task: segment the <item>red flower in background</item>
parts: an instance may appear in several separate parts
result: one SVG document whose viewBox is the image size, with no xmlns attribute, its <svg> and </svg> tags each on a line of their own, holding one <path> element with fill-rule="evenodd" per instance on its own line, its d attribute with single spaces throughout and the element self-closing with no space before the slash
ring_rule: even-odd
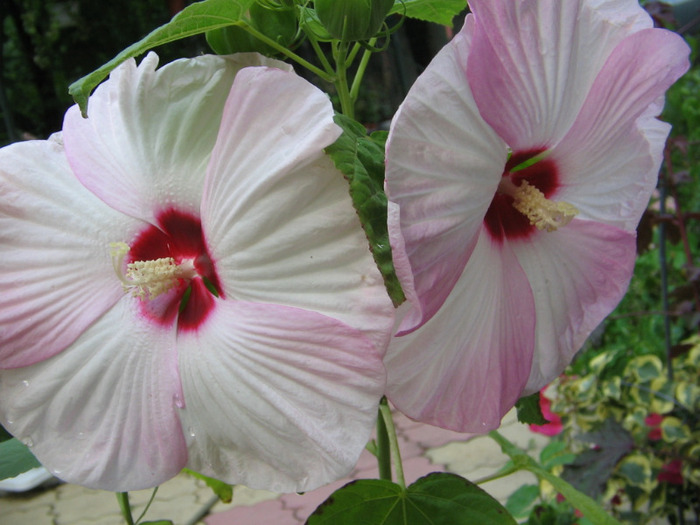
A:
<svg viewBox="0 0 700 525">
<path fill-rule="evenodd" d="M 542 391 L 539 392 L 540 400 L 540 407 L 543 417 L 549 422 L 543 425 L 530 424 L 529 426 L 531 431 L 549 436 L 555 436 L 562 432 L 563 428 L 561 417 L 557 414 L 551 411 L 551 400 L 544 395 Z"/>
<path fill-rule="evenodd" d="M 682 473 L 682 462 L 680 459 L 676 459 L 663 466 L 657 477 L 658 481 L 676 485 L 682 485 L 684 481 Z"/>
<path fill-rule="evenodd" d="M 645 419 L 645 424 L 651 428 L 647 435 L 648 439 L 652 441 L 658 441 L 662 439 L 662 431 L 660 426 L 665 416 L 657 413 L 650 413 Z"/>
</svg>

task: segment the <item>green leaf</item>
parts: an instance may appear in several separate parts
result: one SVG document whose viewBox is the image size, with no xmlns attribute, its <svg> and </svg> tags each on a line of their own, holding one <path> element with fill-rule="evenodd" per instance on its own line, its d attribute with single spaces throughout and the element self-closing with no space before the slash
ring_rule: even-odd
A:
<svg viewBox="0 0 700 525">
<path fill-rule="evenodd" d="M 0 479 L 5 479 L 15 477 L 34 468 L 42 466 L 31 452 L 28 447 L 16 438 L 13 438 L 0 443 Z"/>
<path fill-rule="evenodd" d="M 182 471 L 192 476 L 205 482 L 208 487 L 212 489 L 216 496 L 224 503 L 231 503 L 233 496 L 233 486 L 224 482 L 204 475 L 186 468 Z"/>
<path fill-rule="evenodd" d="M 465 9 L 467 5 L 465 0 L 397 0 L 389 14 L 405 14 L 405 16 L 452 27 L 452 21 L 454 17 Z"/>
<path fill-rule="evenodd" d="M 69 86 L 69 92 L 80 107 L 83 116 L 87 116 L 88 98 L 93 89 L 114 69 L 129 58 L 135 57 L 154 47 L 191 36 L 242 22 L 245 13 L 255 0 L 205 0 L 193 4 L 187 7 L 166 24 L 157 28 L 141 40 L 126 48 L 111 60 L 93 72 L 83 77 Z"/>
<path fill-rule="evenodd" d="M 361 480 L 349 483 L 330 496 L 308 519 L 307 525 L 480 525 L 484 524 L 497 525 L 515 525 L 515 521 L 499 503 L 484 491 L 464 478 L 451 473 L 433 473 L 418 480 L 406 489 L 387 480 Z"/>
<path fill-rule="evenodd" d="M 568 450 L 568 445 L 563 441 L 553 440 L 544 447 L 540 454 L 540 462 L 545 469 L 550 470 L 557 466 L 570 464 L 576 460 L 577 455 Z"/>
<path fill-rule="evenodd" d="M 523 485 L 513 492 L 506 502 L 505 507 L 515 518 L 523 518 L 529 515 L 530 511 L 540 494 L 540 490 L 538 485 Z"/>
<path fill-rule="evenodd" d="M 512 459 L 515 466 L 521 469 L 530 471 L 540 479 L 548 481 L 556 491 L 562 494 L 574 508 L 578 509 L 583 515 L 598 525 L 621 525 L 618 521 L 608 514 L 596 501 L 585 494 L 575 489 L 572 485 L 545 469 L 535 461 L 524 451 L 520 449 L 495 431 L 491 431 L 488 435 L 501 446 L 502 451 Z"/>
<path fill-rule="evenodd" d="M 387 226 L 387 199 L 383 190 L 384 178 L 384 146 L 385 134 L 367 136 L 366 129 L 359 123 L 345 116 L 337 114 L 334 120 L 344 131 L 338 140 L 326 150 L 337 168 L 342 172 L 349 182 L 352 201 L 368 239 L 375 262 L 383 277 L 388 292 L 395 306 L 401 305 L 405 298 L 394 268 Z"/>
<path fill-rule="evenodd" d="M 520 398 L 516 403 L 517 415 L 518 421 L 522 423 L 529 424 L 543 425 L 550 422 L 543 417 L 540 405 L 540 396 L 539 392 L 537 392 L 528 396 Z"/>
</svg>

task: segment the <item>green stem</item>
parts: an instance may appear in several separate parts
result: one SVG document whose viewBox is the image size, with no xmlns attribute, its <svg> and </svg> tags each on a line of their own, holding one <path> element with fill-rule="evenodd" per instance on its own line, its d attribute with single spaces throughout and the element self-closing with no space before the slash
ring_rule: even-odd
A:
<svg viewBox="0 0 700 525">
<path fill-rule="evenodd" d="M 330 75 L 336 75 L 334 70 L 317 41 L 312 35 L 306 35 L 313 48 L 319 60 L 323 66 L 325 71 Z"/>
<path fill-rule="evenodd" d="M 116 495 L 122 514 L 127 524 L 128 525 L 134 525 L 134 522 L 129 501 L 129 496 L 128 492 L 119 492 L 121 493 L 116 493 Z"/>
<path fill-rule="evenodd" d="M 241 26 L 245 30 L 274 49 L 307 69 L 326 81 L 331 82 L 334 80 L 332 75 L 307 61 L 290 50 L 271 39 L 251 26 L 246 24 Z"/>
<path fill-rule="evenodd" d="M 378 413 L 377 426 L 376 454 L 378 463 L 379 475 L 380 479 L 385 480 L 392 481 L 391 458 L 391 447 L 388 432 L 380 406 Z M 386 398 L 382 398 L 381 404 L 386 404 Z"/>
<path fill-rule="evenodd" d="M 350 92 L 348 87 L 346 61 L 348 50 L 348 43 L 339 41 L 333 43 L 333 55 L 336 66 L 336 77 L 334 83 L 340 101 L 342 114 L 346 116 L 354 119 L 354 103 L 350 95 Z"/>
<path fill-rule="evenodd" d="M 136 523 L 138 524 L 144 517 L 154 500 L 157 492 L 159 488 L 157 485 L 153 490 L 153 491 L 149 500 L 140 516 L 137 518 Z"/>
<path fill-rule="evenodd" d="M 406 486 L 404 474 L 399 448 L 398 439 L 392 416 L 391 411 L 385 400 L 384 402 L 380 404 L 380 411 L 387 429 L 389 439 L 392 458 L 396 475 L 396 483 L 405 490 Z"/>
<path fill-rule="evenodd" d="M 359 95 L 359 91 L 369 60 L 372 53 L 369 49 L 365 49 L 361 59 L 350 90 L 350 95 L 353 102 L 356 102 Z M 369 45 L 372 46 L 376 43 L 377 38 L 373 38 L 369 41 Z"/>
<path fill-rule="evenodd" d="M 357 54 L 362 47 L 359 43 L 355 43 L 352 48 L 346 59 L 346 67 L 349 68 L 352 64 L 356 58 Z"/>
<path fill-rule="evenodd" d="M 521 469 L 514 466 L 508 468 L 500 471 L 488 476 L 482 477 L 472 482 L 478 485 L 506 477 L 514 473 L 519 471 Z"/>
</svg>

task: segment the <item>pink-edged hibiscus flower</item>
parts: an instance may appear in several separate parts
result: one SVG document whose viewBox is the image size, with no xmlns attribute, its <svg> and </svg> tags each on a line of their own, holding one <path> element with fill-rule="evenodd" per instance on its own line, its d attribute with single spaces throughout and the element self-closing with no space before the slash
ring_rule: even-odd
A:
<svg viewBox="0 0 700 525">
<path fill-rule="evenodd" d="M 635 258 L 635 229 L 657 179 L 664 143 L 670 127 L 656 118 L 662 108 L 664 91 L 688 68 L 688 47 L 676 33 L 653 28 L 651 19 L 635 0 L 473 0 L 462 30 L 431 63 L 412 88 L 393 121 L 387 145 L 386 189 L 389 199 L 389 230 L 397 272 L 409 302 L 403 309 L 403 320 L 387 354 L 388 397 L 407 416 L 454 430 L 477 432 L 493 429 L 521 395 L 538 391 L 561 372 L 586 338 L 622 298 L 630 278 Z"/>
<path fill-rule="evenodd" d="M 28 445 L 41 462 L 59 478 L 91 487 L 120 491 L 156 486 L 186 467 L 228 482 L 279 491 L 307 491 L 347 474 L 369 439 L 385 384 L 382 357 L 393 326 L 393 308 L 371 256 L 344 179 L 323 150 L 340 135 L 328 97 L 281 63 L 255 55 L 179 60 L 157 70 L 157 55 L 149 54 L 138 67 L 133 60 L 119 67 L 91 98 L 89 118 L 83 120 L 76 106 L 67 111 L 62 132 L 45 141 L 18 143 L 0 150 L 0 391 L 0 422 Z"/>
</svg>

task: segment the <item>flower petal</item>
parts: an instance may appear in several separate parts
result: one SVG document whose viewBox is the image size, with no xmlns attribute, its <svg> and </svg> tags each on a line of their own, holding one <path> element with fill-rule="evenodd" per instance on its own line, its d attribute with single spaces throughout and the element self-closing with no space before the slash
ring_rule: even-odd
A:
<svg viewBox="0 0 700 525">
<path fill-rule="evenodd" d="M 411 418 L 460 432 L 485 432 L 499 426 L 501 419 L 520 397 L 530 372 L 533 351 L 535 320 L 533 300 L 526 276 L 508 245 L 494 243 L 486 233 L 482 232 L 466 268 L 446 302 L 433 318 L 415 332 L 392 339 L 385 360 L 388 373 L 387 396 L 397 408 Z"/>
<path fill-rule="evenodd" d="M 688 68 L 688 46 L 681 37 L 672 32 L 658 29 L 650 29 L 638 32 L 622 41 L 612 53 L 592 87 L 583 107 L 570 131 L 551 153 L 551 158 L 560 166 L 562 187 L 557 197 L 572 203 L 582 212 L 581 217 L 598 221 L 631 231 L 635 229 L 656 183 L 665 142 L 670 126 L 655 119 L 660 111 L 658 100 L 664 93 Z"/>
<path fill-rule="evenodd" d="M 513 243 L 513 248 L 530 282 L 534 296 L 537 322 L 534 361 L 526 393 L 535 393 L 563 371 L 589 335 L 616 306 L 625 293 L 633 271 L 636 249 L 635 233 L 602 224 L 574 219 L 569 225 L 554 232 L 538 232 L 531 242 Z"/>
<path fill-rule="evenodd" d="M 158 56 L 150 52 L 138 67 L 132 59 L 113 71 L 108 81 L 98 87 L 90 99 L 88 119 L 83 119 L 77 106 L 68 109 L 63 127 L 67 153 L 71 166 L 83 184 L 111 206 L 129 215 L 155 224 L 154 215 L 163 208 L 172 207 L 191 212 L 198 212 L 206 169 L 218 132 L 223 107 L 237 70 L 255 63 L 271 62 L 259 55 L 251 54 L 220 57 L 209 55 L 175 61 L 157 70 Z"/>
<path fill-rule="evenodd" d="M 0 372 L 0 421 L 14 435 L 26 443 L 44 466 L 61 479 L 88 487 L 114 491 L 136 490 L 155 486 L 177 474 L 184 466 L 187 456 L 185 442 L 176 411 L 176 401 L 182 397 L 177 371 L 174 330 L 154 331 L 149 323 L 139 321 L 136 300 L 126 296 L 91 326 L 66 350 L 50 359 L 32 366 Z"/>
<path fill-rule="evenodd" d="M 70 170 L 58 135 L 54 135 L 51 140 L 16 143 L 0 150 L 0 306 L 0 368 L 10 368 L 29 365 L 51 357 L 69 345 L 91 324 L 125 295 L 111 263 L 109 243 L 129 238 L 136 230 L 138 223 L 108 207 L 82 186 Z"/>
<path fill-rule="evenodd" d="M 385 377 L 380 355 L 360 332 L 322 315 L 293 308 L 226 300 L 220 302 L 213 315 L 216 329 L 181 335 L 177 341 L 186 407 L 181 414 L 190 453 L 189 468 L 228 482 L 280 492 L 307 491 L 344 476 L 351 470 L 368 440 L 377 415 L 378 402 L 384 390 Z"/>
<path fill-rule="evenodd" d="M 398 273 L 408 298 L 416 297 L 414 307 L 403 320 L 400 334 L 413 330 L 428 320 L 441 306 L 457 281 L 473 248 L 486 211 L 499 183 L 506 159 L 506 149 L 503 143 L 480 117 L 465 79 L 466 57 L 469 51 L 472 17 L 468 17 L 463 31 L 439 53 L 413 86 L 393 120 L 387 144 L 386 190 L 389 200 L 400 207 L 390 215 L 389 234 L 398 264 L 408 261 L 412 269 L 413 283 Z"/>
<path fill-rule="evenodd" d="M 614 47 L 626 36 L 652 25 L 651 19 L 635 0 L 562 1 L 558 0 L 470 0 L 470 5 L 477 21 L 467 72 L 469 83 L 482 116 L 515 152 L 552 146 L 562 138 L 574 121 L 596 76 Z"/>
<path fill-rule="evenodd" d="M 213 154 L 202 205 L 203 230 L 227 298 L 297 307 L 327 315 L 363 331 L 384 351 L 393 323 L 393 309 L 381 277 L 370 254 L 367 241 L 351 202 L 347 182 L 322 150 L 334 142 L 341 131 L 334 123 L 332 107 L 326 95 L 296 75 L 271 69 L 249 68 L 238 73 L 225 111 L 221 133 Z"/>
</svg>

